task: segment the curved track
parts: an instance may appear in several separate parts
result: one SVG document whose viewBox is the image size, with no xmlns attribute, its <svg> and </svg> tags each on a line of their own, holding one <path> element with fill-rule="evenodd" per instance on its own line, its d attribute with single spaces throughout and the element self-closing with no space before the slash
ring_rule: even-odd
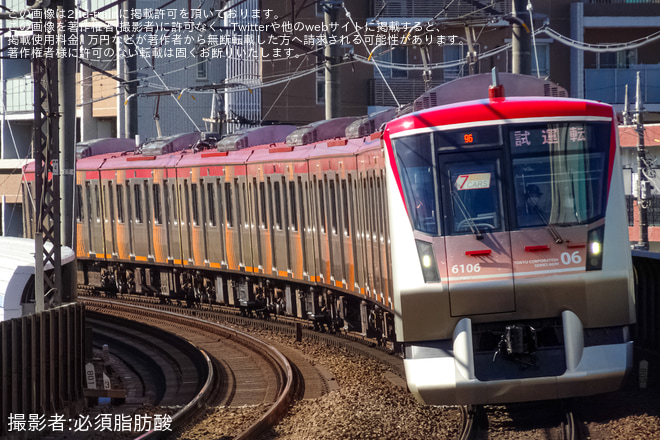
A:
<svg viewBox="0 0 660 440">
<path fill-rule="evenodd" d="M 289 361 L 278 350 L 251 336 L 231 328 L 197 318 L 184 316 L 176 313 L 151 309 L 144 307 L 88 298 L 84 300 L 87 308 L 101 313 L 121 316 L 157 327 L 187 340 L 206 351 L 214 361 L 214 369 L 218 374 L 213 383 L 207 382 L 204 388 L 205 396 L 197 396 L 196 401 L 187 407 L 187 414 L 173 416 L 173 427 L 180 428 L 195 417 L 205 403 L 226 406 L 263 405 L 266 410 L 246 429 L 234 438 L 253 438 L 279 420 L 285 413 L 293 398 L 296 387 L 296 377 Z"/>
</svg>

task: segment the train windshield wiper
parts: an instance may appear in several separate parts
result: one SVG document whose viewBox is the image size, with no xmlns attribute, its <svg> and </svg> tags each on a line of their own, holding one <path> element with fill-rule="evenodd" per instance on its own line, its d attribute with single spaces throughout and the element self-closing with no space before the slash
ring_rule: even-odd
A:
<svg viewBox="0 0 660 440">
<path fill-rule="evenodd" d="M 563 243 L 563 239 L 553 225 L 549 221 L 545 216 L 541 209 L 539 208 L 537 203 L 530 195 L 526 193 L 525 195 L 529 203 L 538 216 L 543 222 L 557 244 Z"/>
<path fill-rule="evenodd" d="M 461 199 L 455 191 L 451 191 L 451 195 L 456 202 L 456 204 L 461 212 L 471 231 L 475 236 L 479 240 L 483 239 L 483 236 L 477 225 L 474 221 L 467 208 Z"/>
</svg>

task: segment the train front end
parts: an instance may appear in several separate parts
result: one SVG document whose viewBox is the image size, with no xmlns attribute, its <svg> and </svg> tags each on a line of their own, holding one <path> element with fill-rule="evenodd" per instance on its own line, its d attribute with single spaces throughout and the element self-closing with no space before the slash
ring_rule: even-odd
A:
<svg viewBox="0 0 660 440">
<path fill-rule="evenodd" d="M 633 360 L 629 326 L 635 322 L 632 271 L 615 116 L 610 106 L 588 101 L 551 98 L 498 98 L 447 105 L 406 115 L 389 123 L 384 131 L 392 257 L 396 335 L 405 348 L 405 368 L 409 389 L 426 404 L 481 404 L 556 399 L 618 390 Z"/>
</svg>

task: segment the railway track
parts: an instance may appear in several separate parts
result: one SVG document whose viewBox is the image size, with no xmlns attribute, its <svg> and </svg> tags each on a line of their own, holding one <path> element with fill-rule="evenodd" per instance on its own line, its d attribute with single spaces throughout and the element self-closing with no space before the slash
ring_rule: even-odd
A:
<svg viewBox="0 0 660 440">
<path fill-rule="evenodd" d="M 580 430 L 571 411 L 566 411 L 555 404 L 534 404 L 525 404 L 490 407 L 473 406 L 462 408 L 458 420 L 458 438 L 475 440 L 494 433 L 497 437 L 502 432 L 543 432 L 544 438 L 573 440 L 579 439 Z M 238 316 L 235 310 L 221 309 L 216 306 L 208 308 L 185 308 L 172 305 L 160 304 L 151 298 L 140 297 L 136 299 L 143 304 L 138 310 L 143 310 L 142 314 L 163 311 L 169 316 L 183 314 L 192 315 L 188 319 L 175 323 L 169 330 L 179 334 L 186 332 L 190 322 L 196 322 L 205 320 L 218 321 L 272 331 L 282 334 L 293 336 L 296 331 L 295 320 L 280 319 L 276 320 L 264 320 Z M 293 373 L 303 377 L 294 387 L 292 399 L 300 399 L 304 396 L 313 399 L 328 392 L 328 384 L 334 382 L 322 376 L 316 368 L 309 368 L 309 364 L 297 351 L 278 346 L 292 362 Z M 370 357 L 384 364 L 392 366 L 393 371 L 401 372 L 401 360 L 397 357 L 386 354 L 387 350 L 374 350 L 369 341 L 359 341 L 349 335 L 342 338 L 304 329 L 300 332 L 307 338 L 318 341 L 325 345 L 341 347 L 363 356 Z M 224 392 L 225 398 L 216 399 L 215 405 L 231 405 L 231 401 L 225 399 L 232 393 L 230 383 Z M 191 336 L 194 342 L 201 346 L 204 342 L 194 339 L 202 336 Z M 127 299 L 112 301 L 123 306 Z M 246 363 L 239 361 L 237 371 Z M 307 371 L 300 372 L 300 368 L 304 369 L 307 364 Z M 109 302 L 99 301 L 104 304 Z"/>
<path fill-rule="evenodd" d="M 222 325 L 171 312 L 126 304 L 121 304 L 105 300 L 86 298 L 84 301 L 88 310 L 109 315 L 119 316 L 153 326 L 177 335 L 205 351 L 213 361 L 212 370 L 216 376 L 207 380 L 202 390 L 191 403 L 172 417 L 172 429 L 179 431 L 202 413 L 207 405 L 234 407 L 253 406 L 261 409 L 254 412 L 254 420 L 240 431 L 231 434 L 233 438 L 253 438 L 277 422 L 285 413 L 294 396 L 295 391 L 299 388 L 296 382 L 300 376 L 296 376 L 290 363 L 277 349 L 249 335 Z"/>
</svg>

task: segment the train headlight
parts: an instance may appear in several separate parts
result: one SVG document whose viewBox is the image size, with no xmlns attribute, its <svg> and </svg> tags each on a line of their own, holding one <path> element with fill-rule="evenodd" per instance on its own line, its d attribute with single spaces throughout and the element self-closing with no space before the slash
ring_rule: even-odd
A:
<svg viewBox="0 0 660 440">
<path fill-rule="evenodd" d="M 602 268 L 603 247 L 604 229 L 604 224 L 588 232 L 588 236 L 587 255 L 586 270 L 601 270 Z"/>
<path fill-rule="evenodd" d="M 440 278 L 436 260 L 434 256 L 432 244 L 424 241 L 416 240 L 416 244 L 421 265 L 424 279 L 426 283 L 435 282 L 440 282 Z"/>
</svg>

